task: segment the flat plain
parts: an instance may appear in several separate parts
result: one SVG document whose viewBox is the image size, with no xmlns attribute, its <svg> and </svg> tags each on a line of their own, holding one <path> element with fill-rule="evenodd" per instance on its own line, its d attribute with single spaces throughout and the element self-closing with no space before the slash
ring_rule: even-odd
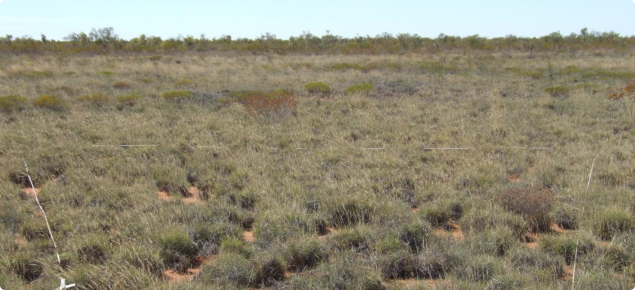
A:
<svg viewBox="0 0 635 290">
<path fill-rule="evenodd" d="M 82 289 L 569 289 L 626 289 L 635 287 L 635 120 L 629 99 L 611 100 L 606 96 L 635 80 L 635 56 L 621 52 L 591 52 L 552 54 L 449 53 L 360 56 L 320 55 L 215 55 L 195 52 L 160 56 L 140 54 L 101 56 L 5 56 L 0 59 L 0 160 L 0 284 L 4 289 L 53 289 L 62 276 Z M 59 265 L 46 226 L 29 185 L 24 162 L 28 167 L 61 254 Z"/>
</svg>

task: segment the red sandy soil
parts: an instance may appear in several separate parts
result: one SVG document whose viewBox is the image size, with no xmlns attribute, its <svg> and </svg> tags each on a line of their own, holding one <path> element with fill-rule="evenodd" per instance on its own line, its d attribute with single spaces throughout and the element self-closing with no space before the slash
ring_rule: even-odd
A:
<svg viewBox="0 0 635 290">
<path fill-rule="evenodd" d="M 189 187 L 187 192 L 187 196 L 181 200 L 185 204 L 204 204 L 204 201 L 200 199 L 200 190 L 195 187 Z"/>
<path fill-rule="evenodd" d="M 159 191 L 157 195 L 158 195 L 158 198 L 166 202 L 171 202 L 172 199 L 166 191 Z"/>
<path fill-rule="evenodd" d="M 417 213 L 419 209 L 418 208 L 418 207 L 413 205 L 413 207 L 412 205 L 410 209 L 412 211 L 410 212 Z"/>
<path fill-rule="evenodd" d="M 24 237 L 20 236 L 17 236 L 13 241 L 14 245 L 15 245 L 19 248 L 24 248 L 28 247 L 29 243 Z"/>
<path fill-rule="evenodd" d="M 26 197 L 34 197 L 33 190 L 32 188 L 23 188 L 19 191 Z M 36 195 L 40 193 L 40 188 L 35 188 Z"/>
<path fill-rule="evenodd" d="M 329 227 L 326 227 L 326 230 L 329 232 L 325 235 L 319 235 L 318 238 L 320 240 L 326 240 L 326 238 L 329 234 L 336 233 L 337 233 L 337 230 L 333 228 Z"/>
<path fill-rule="evenodd" d="M 198 257 L 196 258 L 198 266 L 197 267 L 188 269 L 185 273 L 179 273 L 173 270 L 167 270 L 163 273 L 166 278 L 171 282 L 177 282 L 190 281 L 197 274 L 201 272 L 203 268 L 212 264 L 216 258 L 216 256 L 211 256 L 209 257 Z"/>
<path fill-rule="evenodd" d="M 245 230 L 242 234 L 243 238 L 246 242 L 252 243 L 256 241 L 254 236 L 253 231 L 254 230 L 250 229 L 246 231 Z"/>
<path fill-rule="evenodd" d="M 509 181 L 513 183 L 517 183 L 521 182 L 520 175 L 518 174 L 509 174 L 508 179 Z"/>
<path fill-rule="evenodd" d="M 384 286 L 388 288 L 393 287 L 400 289 L 429 289 L 427 288 L 434 289 L 443 286 L 443 284 L 450 285 L 447 281 L 439 279 L 440 280 L 427 279 L 423 280 L 413 279 L 399 279 L 397 280 L 390 280 L 386 282 Z"/>
<path fill-rule="evenodd" d="M 565 272 L 563 277 L 560 277 L 560 280 L 565 281 L 571 281 L 573 277 L 573 267 L 568 265 L 565 265 L 564 268 Z"/>
<path fill-rule="evenodd" d="M 448 231 L 442 229 L 436 230 L 435 233 L 438 236 L 453 239 L 451 240 L 459 241 L 464 239 L 465 237 L 463 232 L 459 225 L 453 222 L 451 222 L 447 225 L 452 229 Z"/>
</svg>

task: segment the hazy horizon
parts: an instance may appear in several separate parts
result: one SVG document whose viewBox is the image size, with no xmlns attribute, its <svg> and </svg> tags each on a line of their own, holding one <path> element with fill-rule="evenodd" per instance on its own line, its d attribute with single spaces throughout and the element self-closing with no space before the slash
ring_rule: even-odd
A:
<svg viewBox="0 0 635 290">
<path fill-rule="evenodd" d="M 578 32 L 585 27 L 592 31 L 606 32 L 613 31 L 622 35 L 635 36 L 635 3 L 631 0 L 597 0 L 581 1 L 565 0 L 556 2 L 544 0 L 524 3 L 498 0 L 469 1 L 463 0 L 437 1 L 348 1 L 342 4 L 332 0 L 317 2 L 283 0 L 264 3 L 256 1 L 210 2 L 196 0 L 176 2 L 172 1 L 152 1 L 144 0 L 132 2 L 113 0 L 107 6 L 95 1 L 81 1 L 63 0 L 55 1 L 29 0 L 23 1 L 5 0 L 0 2 L 0 35 L 29 36 L 37 38 L 43 33 L 50 39 L 60 40 L 72 33 L 90 32 L 92 28 L 112 27 L 121 38 L 130 39 L 143 34 L 165 38 L 191 35 L 197 37 L 204 33 L 208 38 L 230 35 L 235 38 L 254 38 L 268 32 L 284 39 L 307 32 L 320 36 L 328 31 L 332 34 L 347 37 L 377 35 L 385 32 L 393 34 L 408 33 L 433 38 L 441 34 L 460 36 L 478 35 L 489 38 L 500 37 L 511 34 L 523 37 L 539 37 L 558 31 L 565 35 Z"/>
</svg>

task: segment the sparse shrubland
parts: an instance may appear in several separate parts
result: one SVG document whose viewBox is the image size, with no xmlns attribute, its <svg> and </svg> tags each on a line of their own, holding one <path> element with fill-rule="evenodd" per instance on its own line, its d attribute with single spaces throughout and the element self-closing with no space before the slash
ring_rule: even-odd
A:
<svg viewBox="0 0 635 290">
<path fill-rule="evenodd" d="M 4 289 L 54 289 L 62 276 L 79 289 L 429 289 L 571 289 L 573 264 L 576 268 L 576 289 L 630 289 L 635 283 L 635 221 L 634 118 L 630 115 L 631 96 L 627 75 L 634 60 L 626 51 L 570 51 L 553 47 L 524 52 L 522 48 L 500 51 L 484 49 L 460 50 L 462 43 L 439 42 L 437 47 L 420 44 L 435 53 L 385 54 L 381 51 L 420 50 L 404 37 L 400 45 L 370 43 L 364 49 L 373 55 L 347 55 L 362 48 L 342 45 L 339 55 L 266 55 L 189 53 L 176 42 L 165 44 L 147 54 L 55 55 L 16 56 L 3 54 L 0 60 L 0 223 L 0 286 Z M 23 161 L 27 163 L 61 253 L 61 266 L 56 261 L 46 226 L 29 188 Z M 274 46 L 260 44 L 259 53 Z M 563 51 L 557 55 L 545 55 L 545 51 Z M 597 156 L 589 185 L 590 168 Z"/>
</svg>

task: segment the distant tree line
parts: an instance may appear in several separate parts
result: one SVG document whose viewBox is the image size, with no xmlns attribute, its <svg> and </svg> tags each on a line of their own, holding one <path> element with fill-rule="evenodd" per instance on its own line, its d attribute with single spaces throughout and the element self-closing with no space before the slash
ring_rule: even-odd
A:
<svg viewBox="0 0 635 290">
<path fill-rule="evenodd" d="M 514 53 L 521 52 L 531 53 L 540 52 L 570 52 L 601 49 L 628 50 L 635 48 L 635 36 L 622 36 L 614 32 L 591 32 L 584 28 L 577 34 L 563 35 L 558 31 L 545 36 L 528 38 L 509 35 L 504 37 L 488 38 L 477 35 L 462 37 L 441 34 L 435 38 L 422 37 L 416 34 L 401 33 L 396 35 L 385 33 L 374 36 L 359 36 L 348 38 L 327 33 L 321 37 L 308 32 L 285 39 L 278 39 L 275 34 L 266 33 L 255 39 L 242 38 L 234 39 L 227 34 L 217 38 L 207 38 L 204 34 L 197 38 L 189 35 L 165 39 L 155 36 L 147 36 L 143 34 L 138 37 L 127 40 L 120 38 L 112 28 L 93 29 L 87 34 L 83 32 L 70 34 L 61 41 L 50 40 L 43 34 L 39 40 L 29 36 L 15 37 L 8 35 L 0 38 L 0 53 L 29 54 L 61 53 L 74 54 L 134 53 L 169 53 L 193 51 L 202 52 L 214 51 L 259 54 L 372 54 L 392 54 L 412 52 L 435 52 L 449 50 L 471 50 Z"/>
</svg>

